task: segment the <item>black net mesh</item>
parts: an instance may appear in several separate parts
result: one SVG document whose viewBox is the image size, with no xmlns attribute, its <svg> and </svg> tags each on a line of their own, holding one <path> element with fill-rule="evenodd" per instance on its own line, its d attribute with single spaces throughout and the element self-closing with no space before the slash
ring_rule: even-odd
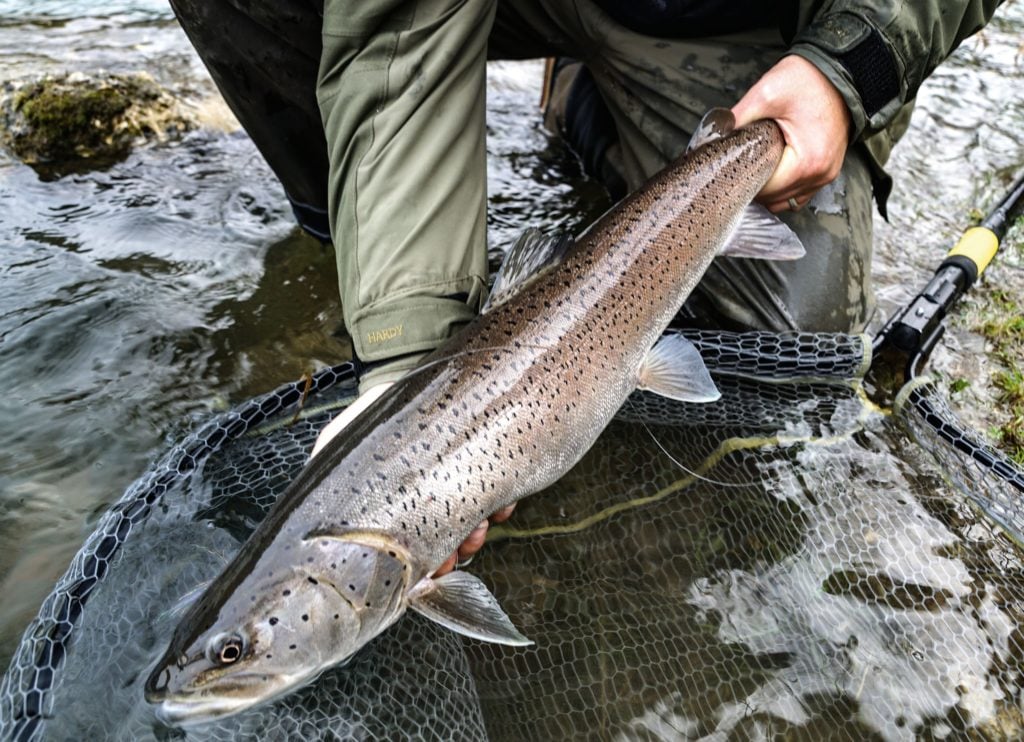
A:
<svg viewBox="0 0 1024 742">
<path fill-rule="evenodd" d="M 0 735 L 17 739 L 437 738 L 450 739 L 873 739 L 955 738 L 1012 739 L 1024 734 L 1021 707 L 1024 581 L 1016 538 L 1022 523 L 1018 488 L 983 461 L 988 455 L 1019 477 L 1011 465 L 960 431 L 933 386 L 907 390 L 893 416 L 867 403 L 857 379 L 865 367 L 867 344 L 858 336 L 691 333 L 724 394 L 714 405 L 683 405 L 646 394 L 634 395 L 585 459 L 552 488 L 521 503 L 513 520 L 492 530 L 488 545 L 468 568 L 483 578 L 534 646 L 515 649 L 466 640 L 410 614 L 354 658 L 294 695 L 218 723 L 176 731 L 161 727 L 142 698 L 141 684 L 179 617 L 178 605 L 216 575 L 305 461 L 319 427 L 353 396 L 352 370 L 345 366 L 319 373 L 296 420 L 303 384 L 290 385 L 209 422 L 169 453 L 107 513 L 29 627 L 0 688 Z"/>
</svg>

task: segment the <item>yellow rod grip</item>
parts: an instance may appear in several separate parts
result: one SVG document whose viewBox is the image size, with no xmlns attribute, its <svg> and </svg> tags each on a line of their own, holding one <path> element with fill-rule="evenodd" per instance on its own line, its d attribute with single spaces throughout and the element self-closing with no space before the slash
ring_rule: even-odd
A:
<svg viewBox="0 0 1024 742">
<path fill-rule="evenodd" d="M 999 239 L 992 231 L 984 227 L 973 227 L 964 232 L 957 244 L 950 251 L 947 257 L 957 256 L 957 255 L 966 257 L 973 261 L 978 267 L 978 276 L 982 274 L 997 252 L 999 245 Z"/>
</svg>

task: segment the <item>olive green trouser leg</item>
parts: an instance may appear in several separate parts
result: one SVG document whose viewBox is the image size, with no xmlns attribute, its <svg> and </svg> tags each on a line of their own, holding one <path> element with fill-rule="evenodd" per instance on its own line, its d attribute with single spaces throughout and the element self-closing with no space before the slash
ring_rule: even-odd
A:
<svg viewBox="0 0 1024 742">
<path fill-rule="evenodd" d="M 683 151 L 694 127 L 707 109 L 717 106 L 731 107 L 754 82 L 786 52 L 777 31 L 761 30 L 714 38 L 675 40 L 642 36 L 619 25 L 591 2 L 579 0 L 570 15 L 557 0 L 522 0 L 499 5 L 492 42 L 492 51 L 521 57 L 516 49 L 529 48 L 528 39 L 552 39 L 556 48 L 546 51 L 579 58 L 588 67 L 614 121 L 618 142 L 606 155 L 632 190 Z M 850 149 L 838 180 L 821 191 L 802 211 L 780 215 L 798 233 L 809 254 L 798 262 L 779 262 L 732 259 L 717 259 L 686 305 L 696 324 L 744 329 L 831 331 L 860 331 L 873 310 L 870 270 L 872 235 L 871 179 L 863 147 Z"/>
<path fill-rule="evenodd" d="M 433 0 L 374 2 L 359 0 L 327 0 L 324 7 L 323 48 L 317 92 L 329 151 L 328 200 L 345 320 L 360 360 L 401 359 L 367 374 L 362 387 L 398 377 L 475 315 L 486 295 L 486 246 L 485 65 L 487 38 L 494 15 L 495 0 Z"/>
</svg>

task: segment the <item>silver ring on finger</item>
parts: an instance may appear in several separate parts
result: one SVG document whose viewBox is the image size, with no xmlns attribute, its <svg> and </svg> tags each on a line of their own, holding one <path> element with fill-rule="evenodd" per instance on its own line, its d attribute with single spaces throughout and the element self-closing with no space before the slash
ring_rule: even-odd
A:
<svg viewBox="0 0 1024 742">
<path fill-rule="evenodd" d="M 800 208 L 800 204 L 798 202 L 795 197 L 789 197 L 787 200 L 790 210 L 796 211 Z"/>
</svg>

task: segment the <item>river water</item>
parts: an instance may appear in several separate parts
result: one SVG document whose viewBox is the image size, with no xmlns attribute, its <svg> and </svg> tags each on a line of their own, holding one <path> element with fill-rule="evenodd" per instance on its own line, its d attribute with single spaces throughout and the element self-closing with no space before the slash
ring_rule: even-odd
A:
<svg viewBox="0 0 1024 742">
<path fill-rule="evenodd" d="M 309 371 L 347 358 L 348 344 L 337 332 L 340 322 L 332 252 L 295 229 L 281 190 L 247 138 L 221 112 L 212 85 L 163 2 L 143 0 L 102 3 L 0 0 L 0 80 L 17 80 L 70 70 L 146 71 L 200 111 L 209 124 L 178 141 L 144 147 L 110 168 L 43 182 L 32 169 L 0 152 L 0 375 L 6 391 L 0 401 L 0 666 L 4 666 L 22 631 L 101 513 L 166 445 L 206 416 Z M 878 220 L 875 277 L 882 318 L 920 287 L 975 207 L 986 207 L 1024 157 L 1024 6 L 1014 1 L 1003 7 L 995 21 L 936 72 L 922 91 L 912 130 L 898 148 L 891 168 L 897 178 L 889 225 Z M 538 125 L 539 63 L 493 66 L 489 102 L 490 242 L 494 256 L 526 225 L 549 229 L 583 225 L 606 206 L 599 188 L 584 180 L 573 157 Z M 935 364 L 949 374 L 981 379 L 964 404 L 976 410 L 991 401 L 981 381 L 988 372 L 981 337 L 963 325 L 945 339 Z M 988 280 L 1024 294 L 1024 260 L 1018 246 L 999 258 Z"/>
</svg>

